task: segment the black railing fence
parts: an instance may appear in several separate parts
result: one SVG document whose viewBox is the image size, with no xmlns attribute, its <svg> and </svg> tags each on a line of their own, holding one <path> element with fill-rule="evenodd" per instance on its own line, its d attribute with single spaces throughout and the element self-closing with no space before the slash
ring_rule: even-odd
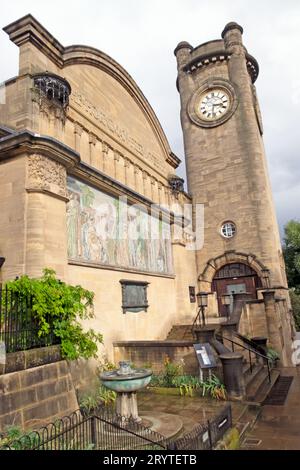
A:
<svg viewBox="0 0 300 470">
<path fill-rule="evenodd" d="M 211 450 L 215 447 L 217 443 L 232 426 L 232 420 L 231 405 L 227 404 L 213 419 L 207 421 L 207 423 L 202 423 L 197 425 L 188 433 L 169 444 L 169 448 L 175 450 Z"/>
<path fill-rule="evenodd" d="M 84 417 L 79 410 L 70 415 L 62 418 L 38 430 L 27 434 L 0 447 L 0 450 L 128 450 L 159 449 L 166 449 L 167 445 L 164 436 L 157 433 L 144 426 L 129 419 L 125 420 L 114 414 L 108 412 L 98 413 L 97 415 L 85 416 Z"/>
<path fill-rule="evenodd" d="M 21 351 L 39 347 L 47 346 L 59 343 L 59 339 L 54 335 L 51 327 L 48 334 L 41 336 L 38 333 L 40 329 L 32 308 L 32 297 L 21 295 L 8 289 L 6 285 L 3 289 L 0 285 L 0 342 L 4 342 L 7 353 Z"/>
<path fill-rule="evenodd" d="M 162 435 L 130 419 L 125 420 L 109 409 L 100 410 L 95 414 L 87 416 L 82 414 L 79 410 L 40 429 L 29 433 L 15 440 L 3 444 L 0 450 L 164 450 L 211 450 L 217 442 L 232 425 L 231 408 L 228 404 L 214 419 L 204 424 L 197 424 L 193 430 L 176 440 L 167 439 Z"/>
</svg>

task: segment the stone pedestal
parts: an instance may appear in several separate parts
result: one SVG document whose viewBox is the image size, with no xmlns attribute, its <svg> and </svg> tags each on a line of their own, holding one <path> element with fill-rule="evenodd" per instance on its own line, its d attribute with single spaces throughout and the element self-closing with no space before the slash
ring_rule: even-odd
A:
<svg viewBox="0 0 300 470">
<path fill-rule="evenodd" d="M 243 372 L 243 355 L 238 353 L 223 353 L 219 357 L 222 363 L 223 371 L 224 383 L 226 388 L 227 394 L 229 399 L 236 400 L 242 400 L 245 396 L 245 386 Z"/>
<path fill-rule="evenodd" d="M 258 337 L 252 337 L 251 340 L 258 346 L 258 350 L 265 354 L 267 353 L 267 337 L 262 337 L 256 336 Z"/>
<path fill-rule="evenodd" d="M 141 418 L 138 416 L 137 399 L 137 392 L 118 392 L 116 400 L 116 411 L 117 415 L 121 416 L 124 420 L 130 418 L 137 422 L 142 422 Z"/>
</svg>

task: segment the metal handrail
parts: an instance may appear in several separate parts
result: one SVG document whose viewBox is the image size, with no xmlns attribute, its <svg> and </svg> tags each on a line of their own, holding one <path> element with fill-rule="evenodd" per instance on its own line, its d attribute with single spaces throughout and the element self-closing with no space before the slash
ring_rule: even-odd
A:
<svg viewBox="0 0 300 470">
<path fill-rule="evenodd" d="M 225 340 L 230 342 L 232 346 L 232 350 L 234 353 L 234 345 L 238 346 L 248 351 L 249 355 L 250 370 L 252 375 L 253 368 L 252 367 L 251 352 L 258 356 L 262 357 L 266 362 L 267 366 L 268 374 L 268 379 L 270 383 L 271 381 L 271 377 L 270 364 L 271 360 L 265 355 L 253 349 L 242 344 L 238 343 L 230 338 L 224 336 L 220 334 L 217 334 L 216 337 L 218 339 Z"/>
</svg>

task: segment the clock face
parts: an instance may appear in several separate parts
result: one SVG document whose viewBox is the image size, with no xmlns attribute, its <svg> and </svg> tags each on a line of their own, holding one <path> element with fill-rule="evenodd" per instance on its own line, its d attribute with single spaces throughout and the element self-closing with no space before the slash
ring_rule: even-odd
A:
<svg viewBox="0 0 300 470">
<path fill-rule="evenodd" d="M 224 89 L 216 88 L 208 91 L 207 90 L 201 95 L 198 106 L 198 113 L 202 119 L 209 121 L 217 120 L 224 116 L 230 107 L 230 99 L 228 95 Z"/>
</svg>

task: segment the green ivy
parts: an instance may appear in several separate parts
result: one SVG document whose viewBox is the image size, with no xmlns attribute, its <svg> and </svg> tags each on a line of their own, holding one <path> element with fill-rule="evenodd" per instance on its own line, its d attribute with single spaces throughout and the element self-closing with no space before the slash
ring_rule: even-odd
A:
<svg viewBox="0 0 300 470">
<path fill-rule="evenodd" d="M 85 331 L 82 326 L 80 320 L 90 319 L 94 317 L 93 308 L 94 293 L 85 289 L 80 286 L 74 286 L 67 284 L 56 278 L 56 274 L 54 270 L 45 268 L 41 278 L 30 278 L 25 275 L 13 281 L 8 281 L 6 285 L 9 291 L 18 293 L 20 300 L 24 298 L 32 298 L 32 313 L 35 321 L 38 327 L 38 337 L 46 336 L 51 332 L 60 340 L 62 357 L 72 360 L 77 359 L 81 357 L 86 359 L 97 356 L 98 343 L 102 343 L 102 335 L 96 332 L 92 329 Z"/>
</svg>

